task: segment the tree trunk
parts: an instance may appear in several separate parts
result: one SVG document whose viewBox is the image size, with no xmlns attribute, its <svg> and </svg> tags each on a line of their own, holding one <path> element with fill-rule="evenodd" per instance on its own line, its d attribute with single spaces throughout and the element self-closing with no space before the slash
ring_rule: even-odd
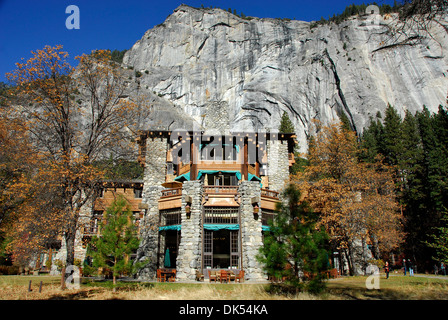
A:
<svg viewBox="0 0 448 320">
<path fill-rule="evenodd" d="M 374 256 L 374 259 L 378 260 L 379 258 L 380 260 L 380 254 L 378 240 L 376 236 L 374 234 L 370 233 L 370 238 L 372 241 L 372 250 L 371 250 Z"/>
<path fill-rule="evenodd" d="M 344 250 L 347 259 L 349 271 L 349 275 L 352 276 L 354 275 L 353 264 L 353 259 L 350 246 L 349 244 L 347 247 L 347 250 Z"/>
<path fill-rule="evenodd" d="M 66 289 L 65 282 L 66 278 L 65 280 L 65 274 L 66 268 L 64 267 L 62 267 L 61 278 L 61 288 L 62 290 Z"/>
<path fill-rule="evenodd" d="M 116 275 L 114 270 L 113 271 L 113 292 L 116 292 Z M 116 269 L 115 268 L 117 264 L 117 259 L 115 256 L 114 261 L 114 269 Z"/>
<path fill-rule="evenodd" d="M 66 261 L 66 266 L 74 265 L 75 243 L 75 232 L 67 232 L 66 235 L 66 248 L 67 252 Z"/>
<path fill-rule="evenodd" d="M 65 234 L 66 248 L 66 267 L 68 267 L 72 265 L 74 265 L 75 245 L 75 240 L 76 232 L 72 232 L 72 230 L 70 230 Z M 66 280 L 70 276 L 71 275 L 64 272 L 66 274 L 63 275 Z"/>
</svg>

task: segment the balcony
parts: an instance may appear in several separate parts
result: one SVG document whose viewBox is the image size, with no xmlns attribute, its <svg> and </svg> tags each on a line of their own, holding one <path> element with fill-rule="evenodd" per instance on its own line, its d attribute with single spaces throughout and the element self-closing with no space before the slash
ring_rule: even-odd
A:
<svg viewBox="0 0 448 320">
<path fill-rule="evenodd" d="M 279 192 L 267 189 L 261 189 L 261 195 L 262 197 L 266 197 L 276 199 L 278 200 L 279 198 Z"/>
<path fill-rule="evenodd" d="M 83 228 L 83 236 L 97 236 L 98 234 L 98 227 L 97 227 L 88 226 Z"/>
<path fill-rule="evenodd" d="M 238 186 L 224 186 L 218 185 L 216 186 L 204 186 L 203 188 L 203 192 L 207 194 L 233 194 L 231 195 L 237 194 L 238 190 Z"/>
<path fill-rule="evenodd" d="M 182 193 L 182 187 L 176 187 L 178 188 L 174 188 L 162 190 L 160 200 L 159 198 L 158 206 L 159 210 L 171 209 L 176 208 L 180 208 L 182 203 L 181 199 Z"/>
<path fill-rule="evenodd" d="M 162 193 L 161 197 L 164 198 L 169 197 L 182 195 L 182 188 L 180 187 L 181 188 L 176 188 L 166 189 L 162 191 Z"/>
</svg>

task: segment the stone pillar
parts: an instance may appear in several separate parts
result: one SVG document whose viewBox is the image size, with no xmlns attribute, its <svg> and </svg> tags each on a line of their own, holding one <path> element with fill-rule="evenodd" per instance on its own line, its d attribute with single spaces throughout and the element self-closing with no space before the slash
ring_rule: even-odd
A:
<svg viewBox="0 0 448 320">
<path fill-rule="evenodd" d="M 288 145 L 287 141 L 273 140 L 267 142 L 268 173 L 269 181 L 269 189 L 276 191 L 281 192 L 289 180 L 289 162 Z"/>
<path fill-rule="evenodd" d="M 168 143 L 167 138 L 163 137 L 159 137 L 155 138 L 148 137 L 146 141 L 145 170 L 144 168 L 144 181 L 143 194 L 145 194 L 145 188 L 151 187 L 158 186 L 165 182 L 166 172 L 166 163 L 168 147 Z"/>
<path fill-rule="evenodd" d="M 148 137 L 146 143 L 146 151 L 144 175 L 143 182 L 142 206 L 146 207 L 145 211 L 145 215 L 141 222 L 140 235 L 140 245 L 137 251 L 136 262 L 146 261 L 145 267 L 138 271 L 138 278 L 147 280 L 156 278 L 157 263 L 158 257 L 159 214 L 158 205 L 158 201 L 161 195 L 161 192 L 164 188 L 160 185 L 165 182 L 166 170 L 166 156 L 168 145 L 167 138 L 162 137 L 152 138 Z"/>
<path fill-rule="evenodd" d="M 145 187 L 144 199 L 147 209 L 145 209 L 145 214 L 141 222 L 140 235 L 140 245 L 137 251 L 136 261 L 141 262 L 146 261 L 145 265 L 142 269 L 138 271 L 138 278 L 144 280 L 153 280 L 156 276 L 157 264 L 159 225 L 159 219 L 158 200 L 160 197 L 163 186 Z"/>
<path fill-rule="evenodd" d="M 202 235 L 202 214 L 203 210 L 202 203 L 202 192 L 203 190 L 201 181 L 187 181 L 183 183 L 181 217 L 181 241 L 179 245 L 178 254 L 176 262 L 177 278 L 179 280 L 195 280 L 196 270 L 201 269 Z M 190 208 L 190 218 L 187 218 L 186 207 L 188 201 Z"/>
<path fill-rule="evenodd" d="M 261 264 L 256 258 L 259 252 L 259 248 L 263 245 L 262 240 L 262 233 L 261 210 L 260 210 L 257 221 L 254 217 L 254 210 L 252 201 L 257 201 L 260 207 L 261 195 L 260 183 L 256 181 L 242 181 L 239 186 L 240 202 L 240 212 L 241 220 L 240 225 L 242 257 L 242 268 L 245 272 L 245 279 L 257 281 L 267 279 Z"/>
</svg>

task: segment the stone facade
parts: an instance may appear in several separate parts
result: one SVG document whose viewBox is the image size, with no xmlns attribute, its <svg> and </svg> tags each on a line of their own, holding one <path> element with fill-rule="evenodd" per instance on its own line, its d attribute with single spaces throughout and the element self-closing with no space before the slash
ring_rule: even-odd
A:
<svg viewBox="0 0 448 320">
<path fill-rule="evenodd" d="M 262 230 L 261 213 L 260 211 L 256 220 L 254 216 L 254 203 L 259 204 L 261 198 L 260 183 L 255 181 L 242 181 L 239 186 L 240 202 L 240 230 L 241 234 L 242 262 L 242 269 L 245 270 L 247 280 L 263 280 L 267 278 L 263 271 L 261 265 L 256 258 L 259 252 L 259 248 L 263 245 L 262 240 Z"/>
<path fill-rule="evenodd" d="M 151 137 L 146 140 L 145 164 L 144 177 L 144 183 L 143 196 L 145 199 L 145 194 L 146 188 L 150 188 L 154 186 L 159 186 L 165 182 L 166 170 L 166 166 L 167 152 L 168 142 L 166 137 L 162 137 L 156 138 Z"/>
<path fill-rule="evenodd" d="M 274 190 L 278 192 L 282 190 L 289 179 L 289 161 L 288 144 L 286 141 L 276 140 L 269 140 L 267 143 L 268 172 L 269 182 L 269 189 Z"/>
<path fill-rule="evenodd" d="M 137 253 L 136 261 L 140 262 L 147 261 L 145 267 L 138 272 L 138 279 L 154 279 L 156 274 L 158 254 L 159 250 L 158 246 L 159 230 L 159 218 L 158 201 L 164 188 L 160 185 L 165 182 L 166 170 L 167 138 L 162 137 L 156 138 L 148 138 L 146 142 L 146 148 L 144 178 L 144 183 L 142 199 L 142 203 L 145 208 L 145 214 L 142 220 L 140 235 L 141 243 Z"/>
<path fill-rule="evenodd" d="M 276 133 L 259 137 L 252 133 L 234 133 L 233 137 L 245 144 L 239 147 L 241 164 L 231 160 L 221 163 L 208 159 L 200 159 L 189 153 L 190 164 L 187 159 L 176 170 L 182 184 L 162 196 L 163 184 L 166 179 L 167 152 L 178 153 L 180 148 L 177 141 L 171 146 L 168 141 L 170 134 L 166 132 L 150 132 L 146 134 L 145 149 L 145 171 L 142 203 L 146 211 L 141 227 L 141 244 L 137 254 L 137 261 L 147 261 L 146 265 L 138 274 L 139 279 L 155 279 L 157 269 L 164 266 L 163 254 L 168 246 L 174 246 L 172 235 L 168 239 L 165 230 L 180 230 L 180 238 L 176 235 L 176 280 L 187 281 L 195 280 L 197 271 L 205 272 L 204 268 L 223 268 L 234 268 L 244 270 L 246 280 L 256 281 L 268 279 L 262 265 L 257 259 L 259 248 L 263 245 L 262 220 L 262 208 L 273 211 L 272 202 L 278 195 L 269 192 L 282 191 L 289 176 L 289 155 L 290 145 L 295 143 L 292 135 L 284 134 L 280 136 Z M 260 168 L 265 162 L 252 165 L 249 158 L 250 153 L 249 144 L 260 148 L 256 150 L 262 158 L 267 151 L 267 171 Z M 165 213 L 171 215 L 180 214 L 179 220 L 162 225 L 164 231 L 160 231 L 160 218 L 159 205 L 165 210 L 174 210 L 181 213 Z M 213 114 L 206 116 L 216 118 L 215 130 L 227 131 L 228 127 L 219 119 L 215 109 Z M 230 140 L 228 135 L 216 135 L 212 143 L 224 141 L 222 147 Z M 206 181 L 196 176 L 200 170 L 214 176 Z M 191 146 L 188 138 L 179 143 L 186 145 L 180 147 L 189 149 Z M 254 204 L 261 210 L 254 215 Z M 268 184 L 264 188 L 258 180 L 264 181 Z M 209 189 L 214 181 L 217 188 Z M 271 190 L 265 190 L 262 197 L 262 189 L 267 187 Z M 209 221 L 204 229 L 203 221 Z M 190 214 L 185 211 L 188 205 Z M 207 209 L 203 206 L 207 202 Z"/>
<path fill-rule="evenodd" d="M 158 254 L 159 220 L 158 200 L 163 187 L 161 186 L 153 186 L 144 188 L 144 200 L 147 207 L 145 210 L 145 214 L 142 220 L 142 223 L 140 231 L 140 236 L 141 242 L 137 253 L 136 262 L 147 262 L 144 268 L 141 269 L 138 273 L 138 279 L 154 279 L 156 274 Z"/>
<path fill-rule="evenodd" d="M 194 280 L 195 278 L 196 270 L 201 269 L 202 235 L 202 214 L 203 210 L 202 203 L 202 192 L 203 190 L 201 181 L 188 181 L 183 184 L 181 218 L 181 237 L 176 264 L 177 264 L 177 279 L 182 280 Z M 191 209 L 189 218 L 188 219 L 185 207 L 186 207 L 187 203 L 189 204 Z"/>
</svg>

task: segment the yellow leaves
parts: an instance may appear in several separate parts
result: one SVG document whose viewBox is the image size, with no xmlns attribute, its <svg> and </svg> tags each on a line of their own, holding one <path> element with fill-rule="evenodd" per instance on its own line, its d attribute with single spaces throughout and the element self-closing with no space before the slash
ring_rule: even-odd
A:
<svg viewBox="0 0 448 320">
<path fill-rule="evenodd" d="M 312 138 L 309 150 L 309 157 L 310 165 L 304 171 L 291 178 L 305 194 L 313 209 L 320 213 L 320 224 L 325 226 L 330 235 L 335 239 L 347 238 L 352 239 L 365 237 L 372 234 L 382 241 L 383 248 L 389 249 L 397 245 L 400 238 L 400 223 L 401 219 L 394 193 L 394 186 L 391 169 L 383 164 L 380 160 L 374 164 L 368 164 L 360 162 L 357 157 L 358 146 L 355 133 L 342 129 L 340 125 L 336 124 L 326 127 L 319 125 L 319 132 Z"/>
<path fill-rule="evenodd" d="M 23 84 L 45 79 L 49 79 L 56 76 L 70 74 L 73 69 L 66 60 L 68 56 L 67 52 L 62 51 L 62 45 L 58 45 L 54 47 L 45 46 L 44 49 L 31 52 L 33 56 L 24 63 L 16 63 L 17 70 L 6 74 L 9 81 L 18 85 L 23 85 Z"/>
<path fill-rule="evenodd" d="M 99 50 L 77 58 L 80 62 L 75 72 L 67 61 L 68 54 L 59 46 L 47 46 L 40 50 L 33 51 L 31 59 L 19 61 L 17 69 L 7 75 L 9 80 L 16 84 L 14 93 L 16 113 L 25 119 L 23 135 L 32 135 L 39 152 L 29 152 L 30 156 L 25 158 L 23 152 L 10 153 L 14 161 L 24 160 L 28 167 L 26 172 L 18 172 L 10 186 L 9 195 L 15 194 L 22 200 L 20 206 L 16 207 L 13 217 L 14 227 L 9 230 L 16 236 L 18 248 L 24 249 L 22 235 L 26 234 L 30 245 L 39 246 L 51 234 L 60 233 L 64 228 L 76 226 L 80 208 L 87 203 L 95 184 L 104 176 L 104 172 L 93 166 L 94 161 L 110 151 L 105 148 L 127 147 L 130 134 L 129 125 L 135 117 L 136 103 L 121 98 L 127 90 L 127 79 L 118 65 L 110 60 L 110 52 L 106 50 Z M 4 167 L 0 162 L 0 170 Z"/>
</svg>

